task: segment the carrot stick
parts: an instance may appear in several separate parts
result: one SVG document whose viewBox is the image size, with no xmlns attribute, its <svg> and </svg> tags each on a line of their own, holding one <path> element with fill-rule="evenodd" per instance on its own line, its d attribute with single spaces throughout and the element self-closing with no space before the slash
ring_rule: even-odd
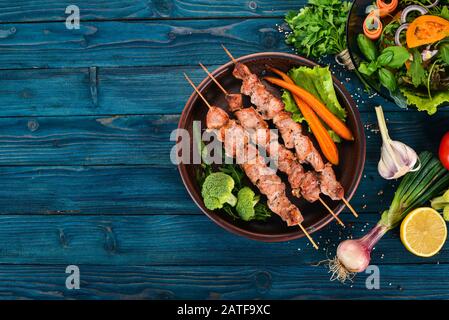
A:
<svg viewBox="0 0 449 320">
<path fill-rule="evenodd" d="M 323 125 L 320 120 L 312 109 L 300 98 L 298 96 L 293 94 L 294 99 L 298 107 L 309 125 L 312 132 L 314 136 L 315 136 L 323 154 L 329 162 L 330 162 L 334 165 L 338 165 L 339 159 L 338 150 L 335 143 L 332 139 L 329 133 Z M 281 71 L 277 69 L 270 67 L 266 67 L 271 71 L 277 74 L 282 77 L 285 82 L 292 84 L 294 84 L 294 82 L 288 75 Z"/>
<path fill-rule="evenodd" d="M 335 116 L 322 102 L 313 95 L 307 91 L 300 87 L 296 85 L 277 78 L 271 77 L 265 77 L 264 79 L 272 83 L 290 91 L 295 95 L 299 97 L 309 106 L 313 109 L 316 113 L 335 133 L 341 137 L 346 140 L 354 140 L 353 136 L 351 132 L 342 121 Z"/>
<path fill-rule="evenodd" d="M 383 26 L 381 21 L 378 15 L 373 11 L 368 15 L 363 23 L 363 29 L 364 33 L 369 39 L 373 40 L 377 40 L 381 35 L 383 30 Z M 372 30 L 373 29 L 369 29 L 368 24 L 369 22 L 370 24 L 372 19 L 372 24 L 377 24 L 377 28 Z"/>
<path fill-rule="evenodd" d="M 391 2 L 387 4 L 385 1 L 381 0 L 377 0 L 376 3 L 377 7 L 382 10 L 382 9 L 388 11 L 386 12 L 391 13 L 395 11 L 399 3 L 399 0 L 391 0 Z"/>
</svg>

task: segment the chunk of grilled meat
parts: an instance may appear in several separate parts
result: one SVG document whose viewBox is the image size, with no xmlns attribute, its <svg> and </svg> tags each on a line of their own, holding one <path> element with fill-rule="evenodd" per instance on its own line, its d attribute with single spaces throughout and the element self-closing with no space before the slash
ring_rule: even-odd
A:
<svg viewBox="0 0 449 320">
<path fill-rule="evenodd" d="M 234 112 L 241 109 L 243 105 L 243 96 L 240 94 L 227 94 L 225 98 L 226 98 L 228 105 L 229 111 Z"/>
<path fill-rule="evenodd" d="M 243 81 L 241 88 L 242 93 L 250 96 L 251 100 L 264 119 L 272 119 L 279 131 L 286 147 L 289 149 L 295 149 L 297 158 L 303 163 L 309 163 L 318 173 L 321 191 L 336 201 L 342 199 L 344 195 L 344 190 L 340 183 L 336 180 L 335 174 L 330 164 L 324 164 L 322 157 L 309 138 L 303 134 L 301 125 L 292 120 L 290 113 L 284 111 L 284 105 L 280 99 L 268 91 L 268 90 L 257 76 L 245 65 L 237 62 L 232 74 L 237 78 Z"/>
<path fill-rule="evenodd" d="M 309 163 L 317 171 L 321 171 L 324 167 L 324 163 L 319 152 L 314 146 L 310 138 L 303 134 L 301 125 L 293 120 L 290 113 L 281 110 L 273 119 L 273 122 L 279 130 L 286 146 L 289 148 L 294 148 L 298 159 L 303 163 Z"/>
<path fill-rule="evenodd" d="M 234 113 L 240 123 L 248 132 L 252 141 L 265 149 L 270 156 L 277 155 L 273 158 L 277 163 L 279 170 L 287 175 L 291 186 L 293 195 L 299 198 L 302 194 L 306 200 L 312 202 L 316 201 L 319 197 L 320 192 L 318 179 L 316 175 L 306 174 L 303 167 L 298 161 L 295 155 L 281 144 L 279 144 L 277 136 L 273 137 L 267 123 L 255 109 L 251 107 L 239 110 Z"/>
<path fill-rule="evenodd" d="M 224 117 L 221 108 L 211 107 L 206 118 L 206 124 L 209 129 L 217 129 L 222 131 L 217 136 L 224 144 L 225 152 L 234 157 L 246 157 L 248 161 L 240 164 L 249 179 L 268 199 L 267 204 L 270 209 L 279 216 L 290 226 L 302 223 L 303 218 L 298 208 L 290 202 L 285 193 L 285 185 L 275 171 L 267 166 L 264 159 L 259 153 L 256 147 L 250 144 L 248 135 L 243 127 L 238 124 L 235 120 L 230 120 L 228 116 Z M 223 127 L 217 128 L 217 123 L 225 123 Z"/>
<path fill-rule="evenodd" d="M 344 196 L 344 190 L 340 183 L 336 179 L 334 171 L 331 164 L 327 163 L 324 168 L 320 173 L 320 187 L 322 192 L 329 197 L 334 200 L 341 200 Z"/>
</svg>

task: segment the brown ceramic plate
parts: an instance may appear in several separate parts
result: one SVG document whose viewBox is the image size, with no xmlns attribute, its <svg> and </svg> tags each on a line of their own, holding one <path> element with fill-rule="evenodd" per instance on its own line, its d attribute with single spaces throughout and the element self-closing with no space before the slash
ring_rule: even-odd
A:
<svg viewBox="0 0 449 320">
<path fill-rule="evenodd" d="M 183 181 L 186 188 L 194 201 L 209 218 L 222 227 L 229 231 L 252 239 L 271 242 L 292 240 L 304 236 L 301 230 L 297 227 L 289 227 L 279 218 L 275 216 L 264 222 L 248 222 L 233 220 L 224 212 L 208 210 L 204 205 L 201 195 L 201 191 L 197 183 L 195 174 L 197 169 L 196 165 L 180 164 L 179 169 Z M 345 195 L 348 200 L 352 197 L 359 183 L 363 171 L 365 159 L 365 137 L 363 127 L 357 107 L 347 91 L 338 80 L 334 77 L 334 86 L 340 102 L 347 110 L 347 124 L 355 136 L 355 142 L 344 142 L 339 145 L 340 165 L 335 168 L 337 177 L 346 190 Z M 312 67 L 316 64 L 304 58 L 294 55 L 283 53 L 266 52 L 254 54 L 242 57 L 238 60 L 248 65 L 253 72 L 259 75 L 264 74 L 266 64 L 285 71 L 298 66 L 307 66 Z M 334 219 L 319 202 L 311 204 L 302 199 L 291 197 L 292 202 L 298 206 L 303 214 L 305 220 L 303 224 L 310 234 L 322 228 Z M 186 105 L 180 118 L 179 127 L 188 130 L 192 137 L 192 129 L 193 121 L 198 120 L 205 126 L 205 118 L 208 109 L 195 92 L 193 93 Z M 240 92 L 241 81 L 236 79 L 232 75 L 233 66 L 231 62 L 214 71 L 213 74 L 229 92 Z M 197 86 L 211 104 L 225 108 L 227 105 L 221 92 L 211 80 L 207 77 Z M 343 210 L 344 206 L 342 202 L 335 202 L 326 197 L 323 198 L 337 214 Z M 279 174 L 283 180 L 288 185 L 287 179 L 283 174 Z M 278 88 L 271 87 L 275 93 L 280 92 Z M 249 107 L 249 100 L 245 104 Z"/>
</svg>

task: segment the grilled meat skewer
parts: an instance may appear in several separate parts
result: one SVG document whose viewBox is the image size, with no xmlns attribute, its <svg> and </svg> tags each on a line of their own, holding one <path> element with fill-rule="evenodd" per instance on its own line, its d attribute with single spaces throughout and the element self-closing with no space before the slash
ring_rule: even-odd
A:
<svg viewBox="0 0 449 320">
<path fill-rule="evenodd" d="M 320 154 L 313 144 L 309 137 L 303 134 L 301 125 L 297 123 L 291 118 L 291 113 L 284 111 L 284 103 L 277 97 L 270 92 L 256 75 L 252 73 L 246 65 L 237 62 L 233 71 L 233 75 L 237 78 L 243 80 L 241 91 L 242 93 L 250 96 L 251 100 L 256 106 L 263 118 L 271 119 L 279 131 L 287 148 L 294 148 L 297 156 L 299 160 L 310 164 L 319 174 L 321 192 L 334 200 L 342 200 L 344 196 L 344 190 L 340 183 L 336 180 L 336 177 L 331 165 L 324 163 Z M 233 109 L 237 109 L 237 103 L 234 103 Z M 235 102 L 238 99 L 234 98 Z"/>
<path fill-rule="evenodd" d="M 312 244 L 318 251 L 317 245 L 302 224 L 304 219 L 298 208 L 290 202 L 285 193 L 285 185 L 272 169 L 266 166 L 265 162 L 253 145 L 249 144 L 243 128 L 234 120 L 230 120 L 228 114 L 223 110 L 219 108 L 211 106 L 187 75 L 184 75 L 186 79 L 205 103 L 209 109 L 206 119 L 207 127 L 211 129 L 221 130 L 217 137 L 225 141 L 225 152 L 234 153 L 238 155 L 238 148 L 234 148 L 231 144 L 231 150 L 226 150 L 229 146 L 226 142 L 227 133 L 235 129 L 236 132 L 231 132 L 231 136 L 239 136 L 235 133 L 240 133 L 240 137 L 243 138 L 243 145 L 246 150 L 246 154 L 253 154 L 254 158 L 250 161 L 240 165 L 245 173 L 254 185 L 258 187 L 259 191 L 267 197 L 267 204 L 272 211 L 280 216 L 289 226 L 297 224 Z M 255 148 L 254 153 L 250 152 L 251 148 Z"/>
<path fill-rule="evenodd" d="M 275 171 L 267 166 L 264 159 L 255 147 L 249 143 L 249 138 L 245 129 L 234 120 L 229 119 L 228 114 L 223 110 L 217 107 L 212 106 L 208 111 L 206 124 L 208 129 L 213 129 L 218 130 L 217 138 L 223 142 L 226 154 L 235 158 L 240 159 L 247 157 L 246 162 L 240 165 L 250 180 L 268 199 L 267 203 L 270 209 L 281 217 L 290 226 L 299 224 L 304 220 L 298 208 L 292 204 L 285 194 L 285 185 Z"/>
</svg>

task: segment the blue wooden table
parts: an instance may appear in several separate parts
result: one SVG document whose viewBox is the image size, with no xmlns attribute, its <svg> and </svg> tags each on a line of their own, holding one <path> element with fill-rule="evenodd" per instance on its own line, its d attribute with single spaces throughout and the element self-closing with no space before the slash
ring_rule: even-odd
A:
<svg viewBox="0 0 449 320">
<path fill-rule="evenodd" d="M 449 298 L 449 244 L 434 258 L 424 259 L 413 256 L 404 249 L 396 232 L 391 232 L 375 247 L 372 262 L 380 267 L 380 290 L 366 290 L 364 273 L 346 285 L 330 281 L 326 268 L 315 264 L 333 254 L 337 242 L 349 236 L 358 237 L 372 227 L 391 200 L 394 184 L 381 179 L 376 170 L 380 145 L 373 107 L 381 103 L 385 108 L 392 136 L 409 144 L 418 150 L 436 150 L 439 139 L 449 126 L 449 112 L 443 111 L 431 117 L 416 111 L 403 111 L 379 97 L 369 98 L 358 79 L 332 63 L 332 68 L 357 101 L 366 128 L 367 140 L 367 162 L 362 182 L 352 202 L 362 215 L 356 220 L 347 211 L 342 217 L 350 226 L 343 231 L 335 224 L 313 235 L 322 247 L 318 253 L 304 239 L 283 243 L 267 244 L 240 238 L 221 229 L 200 212 L 184 189 L 176 167 L 170 163 L 169 153 L 173 144 L 169 137 L 192 90 L 181 75 L 185 71 L 197 82 L 205 76 L 197 65 L 200 60 L 212 69 L 228 61 L 219 44 L 225 44 L 236 56 L 263 51 L 291 52 L 278 28 L 286 11 L 303 7 L 305 0 L 186 0 L 122 1 L 26 0 L 0 0 L 0 212 L 0 298 L 52 298 L 241 299 L 268 298 L 284 299 Z M 81 13 L 80 29 L 67 30 L 65 8 L 72 4 L 78 5 Z M 66 289 L 67 265 L 79 265 L 81 276 L 80 290 Z"/>
</svg>

